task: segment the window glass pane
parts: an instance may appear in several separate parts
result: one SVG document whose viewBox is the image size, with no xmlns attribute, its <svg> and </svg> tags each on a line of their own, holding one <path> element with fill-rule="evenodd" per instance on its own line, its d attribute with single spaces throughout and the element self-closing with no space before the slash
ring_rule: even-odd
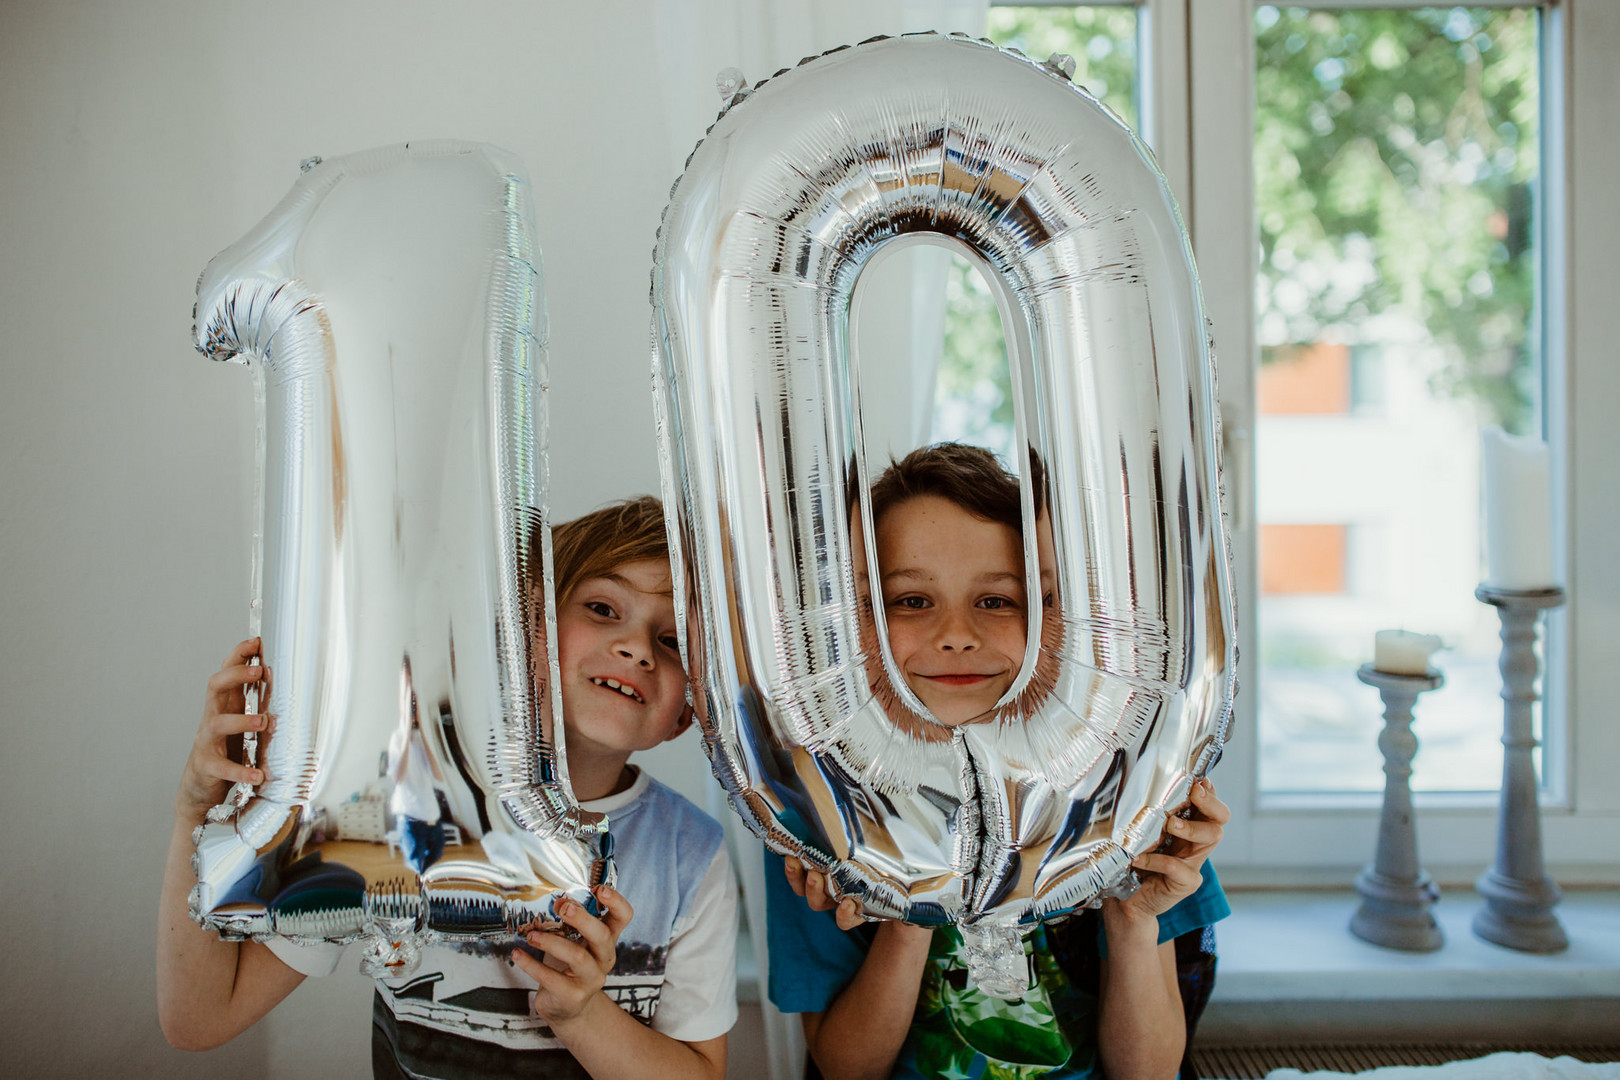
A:
<svg viewBox="0 0 1620 1080">
<path fill-rule="evenodd" d="M 1009 373 L 996 301 L 978 272 L 966 259 L 953 253 L 948 274 L 945 335 L 936 388 L 930 439 L 968 442 L 994 449 L 1012 467 L 1013 417 Z M 987 36 L 998 45 L 1017 49 L 1042 62 L 1054 52 L 1069 54 L 1076 62 L 1074 78 L 1135 128 L 1137 123 L 1138 11 L 1131 5 L 1083 5 L 1072 7 L 990 7 Z"/>
<path fill-rule="evenodd" d="M 999 45 L 1016 49 L 1038 61 L 1045 61 L 1053 52 L 1073 56 L 1076 66 L 1073 79 L 1120 115 L 1133 128 L 1137 128 L 1137 73 L 1138 11 L 1132 5 L 1082 5 L 1071 7 L 1036 7 L 992 6 L 987 13 L 987 37 Z"/>
<path fill-rule="evenodd" d="M 946 285 L 945 333 L 936 384 L 930 440 L 966 442 L 994 450 L 1007 466 L 1016 466 L 1013 402 L 1005 342 L 996 301 L 982 275 L 965 257 L 952 252 Z"/>
<path fill-rule="evenodd" d="M 1538 16 L 1533 9 L 1342 9 L 1263 6 L 1257 10 L 1255 179 L 1261 250 L 1256 302 L 1259 346 L 1257 448 L 1260 533 L 1260 784 L 1267 791 L 1374 791 L 1382 788 L 1379 695 L 1354 678 L 1378 628 L 1399 627 L 1440 634 L 1450 648 L 1437 659 L 1448 683 L 1418 702 L 1415 789 L 1494 790 L 1500 779 L 1497 617 L 1472 595 L 1480 579 L 1479 431 L 1493 423 L 1520 434 L 1539 434 L 1541 371 L 1536 303 L 1539 122 Z"/>
</svg>

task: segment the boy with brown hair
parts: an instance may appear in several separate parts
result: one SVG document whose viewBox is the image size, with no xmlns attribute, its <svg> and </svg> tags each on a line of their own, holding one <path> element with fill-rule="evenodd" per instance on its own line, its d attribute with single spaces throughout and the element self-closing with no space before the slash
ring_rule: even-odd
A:
<svg viewBox="0 0 1620 1080">
<path fill-rule="evenodd" d="M 1144 885 L 1128 900 L 1111 900 L 1062 924 L 1037 927 L 1026 940 L 1035 979 L 1022 999 L 1005 1003 L 969 985 L 955 928 L 933 930 L 892 921 L 864 924 L 855 899 L 834 906 L 824 876 L 788 858 L 780 875 L 767 871 L 769 996 L 781 1011 L 800 1013 L 812 1060 L 826 1080 L 850 1077 L 965 1077 L 1165 1079 L 1181 1068 L 1190 1026 L 1207 997 L 1213 974 L 1213 923 L 1230 912 L 1207 858 L 1230 814 L 1206 779 L 1193 786 L 1194 820 L 1171 818 L 1171 849 L 1134 860 Z M 895 663 L 908 685 L 941 724 L 952 727 L 987 719 L 1022 667 L 1028 626 L 1019 484 L 986 449 L 947 442 L 915 451 L 887 469 L 871 490 L 883 614 Z M 1190 976 L 1192 996 L 1184 1008 L 1178 959 Z M 1034 469 L 1037 500 L 1043 483 Z"/>
</svg>

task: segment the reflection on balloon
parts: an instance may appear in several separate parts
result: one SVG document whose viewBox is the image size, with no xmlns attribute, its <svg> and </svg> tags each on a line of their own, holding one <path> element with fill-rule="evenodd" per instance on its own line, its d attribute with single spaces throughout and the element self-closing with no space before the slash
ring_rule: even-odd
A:
<svg viewBox="0 0 1620 1080">
<path fill-rule="evenodd" d="M 255 790 L 239 787 L 197 832 L 192 916 L 226 936 L 367 942 L 366 970 L 403 974 L 424 942 L 508 933 L 534 920 L 551 921 L 563 895 L 590 904 L 589 888 L 609 875 L 600 816 L 581 813 L 567 785 L 555 682 L 549 535 L 545 527 L 545 304 L 528 185 L 520 162 L 489 145 L 437 142 L 405 144 L 330 160 L 311 159 L 293 189 L 254 230 L 211 262 L 199 281 L 195 338 L 205 356 L 249 363 L 258 400 L 259 504 L 251 620 L 270 673 L 261 709 L 273 716 L 271 731 L 250 748 L 266 778 Z"/>
<path fill-rule="evenodd" d="M 928 925 L 961 923 L 980 986 L 1011 992 L 984 960 L 1024 924 L 1064 915 L 1129 882 L 1129 860 L 1158 844 L 1166 821 L 1220 754 L 1235 691 L 1235 641 L 1228 555 L 1220 510 L 1213 364 L 1189 244 L 1169 189 L 1145 145 L 1053 63 L 1044 65 L 960 36 L 876 39 L 807 60 L 735 97 L 690 158 L 662 219 L 653 279 L 656 394 L 671 519 L 691 621 L 686 643 L 709 754 L 739 813 L 775 850 L 804 858 L 872 913 Z M 937 723 L 895 670 L 882 619 L 872 620 L 862 594 L 878 592 L 868 490 L 881 468 L 862 443 L 863 418 L 891 403 L 862 400 L 861 369 L 893 358 L 851 356 L 846 335 L 851 294 L 864 266 L 883 246 L 922 239 L 950 244 L 974 261 L 999 296 L 1012 376 L 1024 495 L 1025 579 L 1050 582 L 1051 606 L 1032 604 L 1023 671 L 991 714 L 949 731 Z"/>
</svg>

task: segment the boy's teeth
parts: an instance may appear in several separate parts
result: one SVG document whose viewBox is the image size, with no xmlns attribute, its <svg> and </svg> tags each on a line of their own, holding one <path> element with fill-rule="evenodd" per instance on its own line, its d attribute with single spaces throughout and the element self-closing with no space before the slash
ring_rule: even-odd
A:
<svg viewBox="0 0 1620 1080">
<path fill-rule="evenodd" d="M 615 689 L 634 700 L 641 701 L 640 697 L 632 687 L 622 684 L 616 680 L 592 677 L 591 681 L 597 685 Z"/>
</svg>

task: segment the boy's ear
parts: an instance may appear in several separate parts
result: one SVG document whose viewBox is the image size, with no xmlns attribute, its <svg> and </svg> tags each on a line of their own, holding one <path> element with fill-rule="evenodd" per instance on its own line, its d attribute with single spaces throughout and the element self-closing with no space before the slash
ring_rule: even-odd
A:
<svg viewBox="0 0 1620 1080">
<path fill-rule="evenodd" d="M 695 716 L 695 712 L 692 705 L 688 704 L 683 707 L 682 712 L 675 726 L 663 741 L 667 742 L 680 736 L 692 726 Z"/>
</svg>

